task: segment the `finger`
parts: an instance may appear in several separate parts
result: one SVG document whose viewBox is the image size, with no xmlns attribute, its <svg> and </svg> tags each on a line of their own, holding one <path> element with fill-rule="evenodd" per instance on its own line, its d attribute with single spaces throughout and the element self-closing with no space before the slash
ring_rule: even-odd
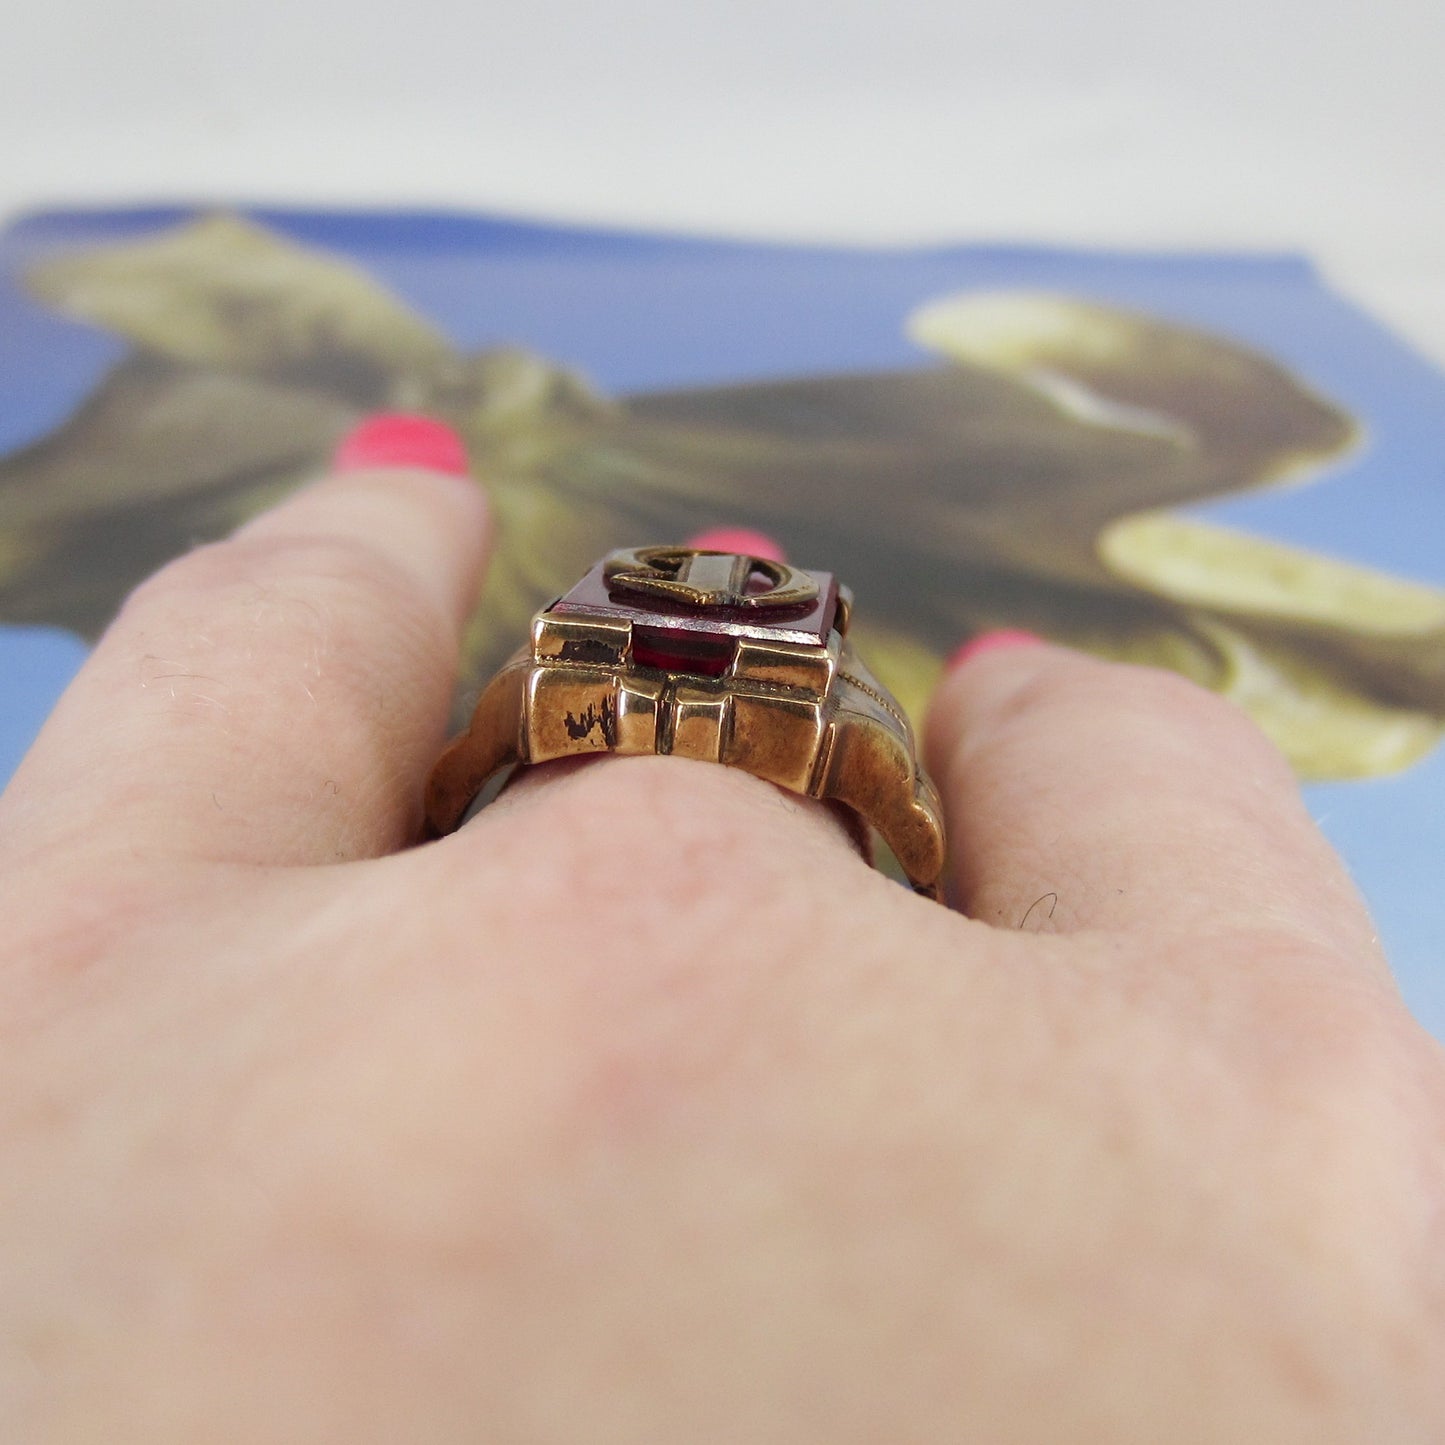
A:
<svg viewBox="0 0 1445 1445">
<path fill-rule="evenodd" d="M 1284 758 L 1237 706 L 1171 673 L 1101 661 L 1012 633 L 984 638 L 950 671 L 933 702 L 927 730 L 927 755 L 946 804 L 953 889 L 966 913 L 1004 928 L 1057 931 L 1120 929 L 1204 938 L 1243 929 L 1274 930 L 1379 957 L 1368 917 L 1340 862 L 1311 822 Z"/>
<path fill-rule="evenodd" d="M 198 549 L 167 566 L 132 595 L 53 715 L 0 807 L 0 838 L 32 848 L 47 839 L 119 840 L 138 853 L 270 863 L 326 861 L 388 852 L 416 836 L 424 775 L 440 746 L 454 682 L 460 628 L 474 601 L 489 533 L 484 498 L 465 470 L 460 442 L 446 428 L 420 418 L 378 418 L 358 429 L 338 451 L 338 470 L 243 527 L 228 541 Z"/>
</svg>

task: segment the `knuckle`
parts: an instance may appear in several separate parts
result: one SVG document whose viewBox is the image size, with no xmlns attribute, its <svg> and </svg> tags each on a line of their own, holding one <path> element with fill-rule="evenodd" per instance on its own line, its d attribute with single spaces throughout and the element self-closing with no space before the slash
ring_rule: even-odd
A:
<svg viewBox="0 0 1445 1445">
<path fill-rule="evenodd" d="M 578 769 L 558 785 L 549 782 L 537 795 L 538 825 L 565 841 L 557 862 L 568 885 L 595 905 L 596 915 L 617 921 L 621 914 L 638 927 L 637 902 L 643 897 L 666 901 L 669 915 L 690 917 L 693 928 L 734 927 L 744 898 L 750 915 L 772 918 L 785 910 L 794 891 L 786 883 L 792 865 L 805 863 L 800 840 L 820 824 L 803 805 L 766 783 L 738 770 L 666 757 L 610 758 Z"/>
<path fill-rule="evenodd" d="M 1245 711 L 1227 697 L 1179 673 L 1156 668 L 1121 666 L 1113 680 L 1125 705 L 1138 714 L 1157 721 L 1190 738 L 1210 737 L 1243 748 L 1263 752 L 1272 758 L 1280 755 Z"/>
<path fill-rule="evenodd" d="M 1182 675 L 1154 668 L 1130 668 L 1123 683 L 1122 703 L 1142 726 L 1175 739 L 1180 748 L 1194 754 L 1201 751 L 1230 758 L 1237 769 L 1268 776 L 1293 786 L 1293 776 L 1282 753 L 1243 708 L 1233 700 Z"/>
<path fill-rule="evenodd" d="M 310 693 L 339 684 L 342 698 L 383 649 L 410 659 L 432 661 L 450 650 L 454 639 L 437 612 L 395 566 L 360 543 L 330 538 L 239 538 L 199 548 L 169 563 L 130 595 L 116 623 L 144 665 L 200 664 L 212 658 L 267 661 L 267 685 Z"/>
<path fill-rule="evenodd" d="M 281 632 L 341 620 L 359 609 L 354 602 L 381 604 L 367 610 L 408 620 L 426 606 L 397 566 L 363 543 L 342 537 L 310 537 L 239 537 L 198 547 L 166 564 L 133 591 L 122 608 L 121 617 L 144 624 L 207 620 Z"/>
<path fill-rule="evenodd" d="M 736 1076 L 749 1052 L 784 1026 L 776 985 L 780 959 L 797 975 L 818 952 L 822 890 L 788 866 L 776 866 L 772 854 L 800 824 L 768 785 L 725 769 L 664 758 L 638 758 L 593 764 L 541 786 L 522 819 L 505 823 L 510 845 L 547 851 L 548 863 L 523 885 L 537 892 L 530 903 L 511 891 L 511 907 L 527 918 L 547 909 L 548 998 L 576 1070 L 569 1105 L 583 1127 L 612 1135 L 653 1129 L 683 1103 L 725 1099 L 719 1080 Z"/>
<path fill-rule="evenodd" d="M 294 777 L 299 787 L 337 797 L 394 793 L 411 807 L 408 750 L 415 746 L 416 692 L 434 687 L 438 706 L 455 664 L 455 627 L 397 567 L 361 543 L 333 538 L 245 536 L 194 550 L 169 564 L 130 595 L 102 651 L 102 663 L 127 692 L 137 688 L 151 726 L 160 726 L 167 741 L 186 746 L 223 746 L 229 755 L 264 737 L 266 750 L 254 763 L 269 775 Z"/>
<path fill-rule="evenodd" d="M 1173 671 L 1130 664 L 1097 664 L 1091 659 L 1087 667 L 1038 673 L 1022 681 L 1008 696 L 1000 700 L 995 736 L 1038 732 L 1054 736 L 1103 731 L 1115 749 L 1137 743 L 1137 756 L 1191 763 L 1194 759 L 1225 758 L 1239 778 L 1294 788 L 1294 778 L 1282 753 L 1243 708 L 1229 698 Z"/>
</svg>

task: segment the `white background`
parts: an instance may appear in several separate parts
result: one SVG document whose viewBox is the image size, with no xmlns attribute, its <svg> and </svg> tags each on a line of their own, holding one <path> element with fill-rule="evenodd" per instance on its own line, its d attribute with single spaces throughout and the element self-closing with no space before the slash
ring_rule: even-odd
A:
<svg viewBox="0 0 1445 1445">
<path fill-rule="evenodd" d="M 193 0 L 31 0 L 8 15 L 0 55 L 0 213 L 70 202 L 204 199 L 445 204 L 567 219 L 820 241 L 1047 240 L 1136 246 L 1301 248 L 1320 261 L 1333 281 L 1445 363 L 1445 4 L 1440 0 L 1213 0 L 1209 5 L 1073 0 L 808 4 L 801 0 L 569 0 L 338 6 L 319 0 L 258 0 L 224 9 Z"/>
</svg>

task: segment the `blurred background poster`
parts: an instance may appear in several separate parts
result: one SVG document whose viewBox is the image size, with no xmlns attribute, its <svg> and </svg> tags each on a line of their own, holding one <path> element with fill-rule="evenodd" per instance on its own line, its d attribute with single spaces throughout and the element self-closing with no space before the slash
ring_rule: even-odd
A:
<svg viewBox="0 0 1445 1445">
<path fill-rule="evenodd" d="M 971 246 L 800 245 L 517 221 L 464 211 L 168 207 L 58 210 L 23 216 L 0 239 L 0 778 L 6 777 L 93 638 L 137 580 L 173 554 L 224 532 L 323 467 L 333 445 L 363 413 L 383 408 L 434 413 L 462 432 L 502 520 L 498 555 L 467 644 L 465 685 L 472 687 L 516 644 L 528 616 L 610 547 L 676 540 L 716 523 L 757 527 L 780 538 L 794 561 L 835 570 L 859 595 L 859 648 L 916 715 L 952 646 L 982 627 L 1021 626 L 1090 651 L 1174 668 L 1231 697 L 1276 738 L 1307 785 L 1310 807 L 1365 889 L 1412 1007 L 1445 1036 L 1444 899 L 1433 876 L 1445 842 L 1445 562 L 1445 377 L 1289 254 Z"/>
</svg>

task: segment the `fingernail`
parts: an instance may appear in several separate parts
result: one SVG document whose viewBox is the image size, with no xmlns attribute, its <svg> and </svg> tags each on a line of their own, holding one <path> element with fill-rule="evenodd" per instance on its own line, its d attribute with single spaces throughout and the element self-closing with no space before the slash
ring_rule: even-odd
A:
<svg viewBox="0 0 1445 1445">
<path fill-rule="evenodd" d="M 719 527 L 704 530 L 690 537 L 684 545 L 699 550 L 725 552 L 779 562 L 786 561 L 784 549 L 774 538 L 755 530 L 733 527 Z"/>
<path fill-rule="evenodd" d="M 464 443 L 455 431 L 440 421 L 421 415 L 398 413 L 386 413 L 370 416 L 357 425 L 337 446 L 332 463 L 334 471 L 341 472 L 395 468 L 415 468 L 460 476 L 468 474 L 469 464 Z"/>
<path fill-rule="evenodd" d="M 960 646 L 950 655 L 945 664 L 946 671 L 953 671 L 976 657 L 986 653 L 1008 649 L 1044 645 L 1045 639 L 1023 629 L 1006 628 L 986 631 L 975 635 Z"/>
</svg>

